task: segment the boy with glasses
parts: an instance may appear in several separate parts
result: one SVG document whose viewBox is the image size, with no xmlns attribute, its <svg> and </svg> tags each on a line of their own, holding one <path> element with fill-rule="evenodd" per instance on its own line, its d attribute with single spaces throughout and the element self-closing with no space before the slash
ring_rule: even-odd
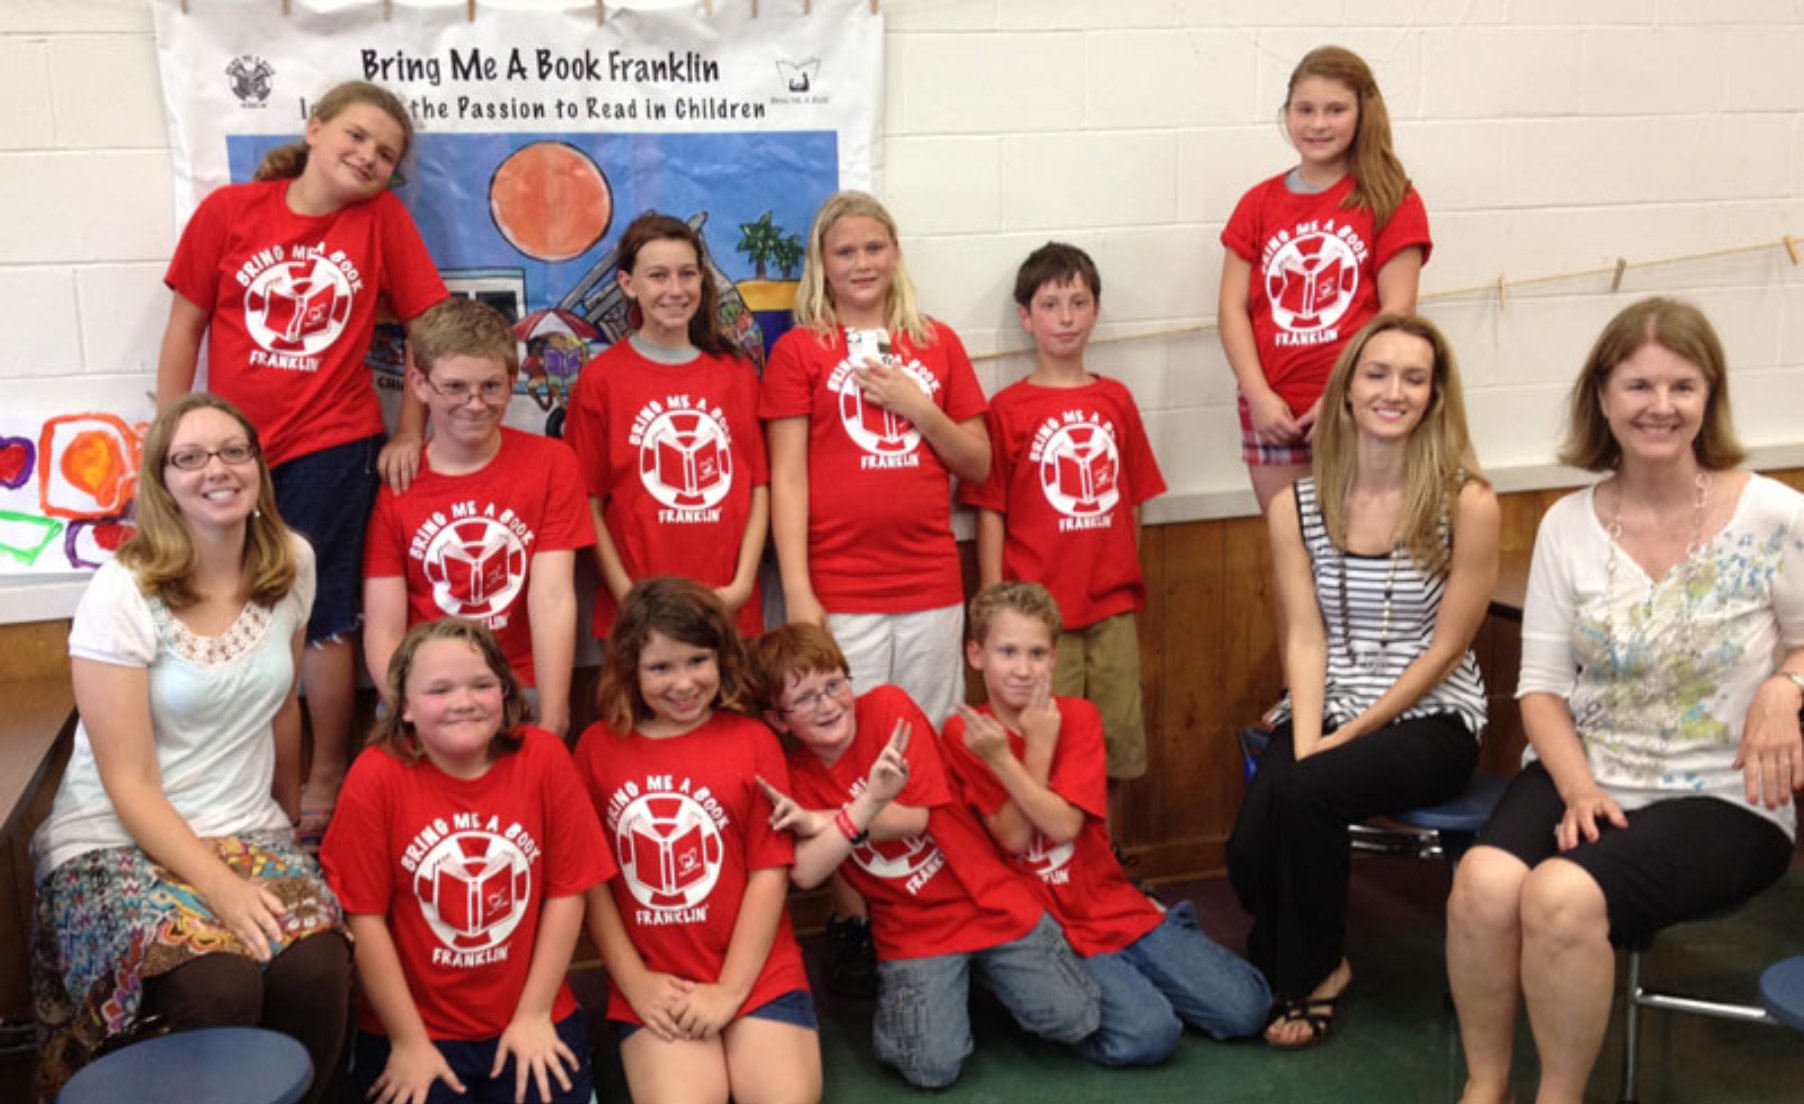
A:
<svg viewBox="0 0 1804 1104">
<path fill-rule="evenodd" d="M 973 1047 L 967 1004 L 971 975 L 989 987 L 1025 1031 L 1058 1042 L 1075 1045 L 1095 1032 L 1099 1022 L 1098 992 L 1047 910 L 1048 898 L 1035 880 L 1011 869 L 997 855 L 976 815 L 952 793 L 927 716 L 902 689 L 886 684 L 855 698 L 844 655 L 826 630 L 811 623 L 790 623 L 747 644 L 766 724 L 795 740 L 788 759 L 794 799 L 766 790 L 776 806 L 772 822 L 806 840 L 828 832 L 844 838 L 840 849 L 799 845 L 791 880 L 804 888 L 821 883 L 837 868 L 868 904 L 879 966 L 873 1045 L 876 1056 L 918 1088 L 941 1088 L 954 1083 Z M 873 814 L 867 792 L 873 766 L 893 747 L 906 759 L 905 783 L 889 804 Z"/>
<path fill-rule="evenodd" d="M 419 316 L 409 333 L 415 361 L 406 384 L 428 409 L 429 434 L 414 482 L 400 495 L 385 485 L 379 492 L 366 542 L 364 563 L 365 655 L 376 685 L 385 685 L 388 662 L 409 625 L 453 615 L 478 621 L 495 632 L 536 708 L 539 725 L 561 735 L 567 731 L 577 617 L 573 578 L 575 552 L 594 543 L 579 467 L 568 445 L 502 426 L 520 364 L 514 333 L 500 313 L 475 300 L 453 296 Z"/>
</svg>

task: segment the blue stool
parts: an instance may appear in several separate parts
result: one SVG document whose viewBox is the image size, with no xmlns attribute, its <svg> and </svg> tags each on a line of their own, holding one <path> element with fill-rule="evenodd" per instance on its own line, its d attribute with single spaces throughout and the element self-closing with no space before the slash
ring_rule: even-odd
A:
<svg viewBox="0 0 1804 1104">
<path fill-rule="evenodd" d="M 1778 1022 L 1795 1030 L 1804 1031 L 1804 956 L 1796 956 L 1781 961 L 1767 968 L 1762 974 L 1759 984 L 1759 997 L 1768 1012 Z"/>
<path fill-rule="evenodd" d="M 312 1081 L 312 1067 L 304 1046 L 287 1035 L 259 1028 L 229 1027 L 180 1032 L 136 1043 L 102 1057 L 76 1073 L 59 1093 L 58 1104 L 293 1104 L 303 1096 Z"/>
<path fill-rule="evenodd" d="M 1624 1027 L 1623 1075 L 1618 1104 L 1637 1104 L 1640 1059 L 1641 1009 L 1650 1008 L 1752 1024 L 1776 1025 L 1788 1022 L 1804 1031 L 1804 957 L 1786 960 L 1768 969 L 1768 975 L 1790 966 L 1789 973 L 1780 975 L 1776 990 L 1790 995 L 1795 1021 L 1785 1021 L 1770 1012 L 1771 1003 L 1766 1001 L 1766 975 L 1761 978 L 1761 1004 L 1717 999 L 1650 988 L 1643 982 L 1644 960 L 1654 941 L 1654 936 L 1644 941 L 1623 945 L 1627 960 L 1623 995 Z M 1731 909 L 1703 920 L 1723 918 L 1733 914 Z M 1789 988 L 1784 981 L 1786 975 L 1790 977 Z"/>
</svg>

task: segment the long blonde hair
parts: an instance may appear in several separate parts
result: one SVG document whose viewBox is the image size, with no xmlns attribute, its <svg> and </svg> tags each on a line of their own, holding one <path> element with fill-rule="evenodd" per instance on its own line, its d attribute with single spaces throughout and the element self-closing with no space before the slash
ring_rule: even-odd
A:
<svg viewBox="0 0 1804 1104">
<path fill-rule="evenodd" d="M 865 217 L 880 223 L 899 249 L 885 303 L 885 326 L 892 335 L 905 334 L 919 347 L 932 341 L 932 327 L 917 305 L 915 289 L 899 247 L 897 224 L 881 202 L 866 192 L 842 189 L 822 204 L 810 229 L 804 265 L 793 312 L 796 324 L 826 337 L 835 333 L 840 325 L 824 269 L 825 237 L 842 217 Z"/>
<path fill-rule="evenodd" d="M 1324 391 L 1313 446 L 1312 471 L 1327 532 L 1337 547 L 1346 548 L 1348 521 L 1345 498 L 1358 472 L 1357 432 L 1348 403 L 1350 385 L 1367 344 L 1380 333 L 1399 332 L 1425 340 L 1433 352 L 1433 372 L 1429 405 L 1407 441 L 1405 498 L 1398 524 L 1397 541 L 1423 571 L 1436 575 L 1446 571 L 1450 552 L 1443 528 L 1463 484 L 1471 479 L 1487 484 L 1472 449 L 1456 358 L 1444 336 L 1432 322 L 1418 315 L 1381 314 L 1365 325 L 1343 349 Z"/>
<path fill-rule="evenodd" d="M 1314 77 L 1335 81 L 1355 92 L 1359 115 L 1354 138 L 1349 151 L 1354 179 L 1353 189 L 1343 202 L 1343 208 L 1362 206 L 1372 211 L 1379 226 L 1387 223 L 1407 194 L 1411 182 L 1393 148 L 1390 120 L 1385 102 L 1370 67 L 1356 54 L 1340 46 L 1321 46 L 1305 54 L 1290 76 L 1281 116 L 1287 111 L 1296 86 L 1303 79 Z"/>
<path fill-rule="evenodd" d="M 190 580 L 198 564 L 198 554 L 165 478 L 171 444 L 182 418 L 200 408 L 218 410 L 237 421 L 254 451 L 259 481 L 256 512 L 246 520 L 243 562 L 252 601 L 269 607 L 287 595 L 294 583 L 297 569 L 293 558 L 291 532 L 279 516 L 268 466 L 255 428 L 231 402 L 207 392 L 188 392 L 167 405 L 152 422 L 144 443 L 135 499 L 135 533 L 119 548 L 116 558 L 133 572 L 142 593 L 156 596 L 171 609 L 182 609 L 198 600 Z"/>
<path fill-rule="evenodd" d="M 397 96 L 382 86 L 364 81 L 348 81 L 336 85 L 316 102 L 309 113 L 309 122 L 327 123 L 349 107 L 361 104 L 377 108 L 392 118 L 401 128 L 403 135 L 402 147 L 396 160 L 397 164 L 404 161 L 414 142 L 414 129 L 407 107 Z M 256 181 L 265 181 L 298 178 L 305 171 L 310 146 L 303 140 L 268 150 L 251 178 Z"/>
</svg>

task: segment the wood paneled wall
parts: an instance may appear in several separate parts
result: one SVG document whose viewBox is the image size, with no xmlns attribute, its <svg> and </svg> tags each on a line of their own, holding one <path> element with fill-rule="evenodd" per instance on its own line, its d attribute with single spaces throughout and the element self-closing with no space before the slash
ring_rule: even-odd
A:
<svg viewBox="0 0 1804 1104">
<path fill-rule="evenodd" d="M 1282 682 L 1271 629 L 1264 522 L 1252 517 L 1147 527 L 1143 543 L 1150 603 L 1140 626 L 1149 750 L 1149 774 L 1128 787 L 1114 832 L 1126 852 L 1139 860 L 1135 874 L 1157 880 L 1218 874 L 1244 783 L 1235 732 L 1275 701 Z M 1488 617 L 1475 642 L 1491 696 L 1492 727 L 1486 736 L 1482 766 L 1496 773 L 1513 774 L 1523 741 L 1513 696 L 1519 645 L 1515 623 Z M 26 830 L 0 842 L 0 949 L 0 1016 L 11 1018 L 29 1012 L 22 983 L 24 936 L 31 896 Z M 0 654 L 10 664 L 42 664 L 61 655 L 67 623 L 0 626 Z M 1541 515 L 1565 490 L 1512 493 L 1502 496 L 1502 545 L 1506 552 L 1527 552 Z M 574 693 L 584 706 L 593 699 L 594 671 L 579 672 Z M 1804 491 L 1804 468 L 1775 474 Z M 48 792 L 37 795 L 40 816 Z"/>
</svg>

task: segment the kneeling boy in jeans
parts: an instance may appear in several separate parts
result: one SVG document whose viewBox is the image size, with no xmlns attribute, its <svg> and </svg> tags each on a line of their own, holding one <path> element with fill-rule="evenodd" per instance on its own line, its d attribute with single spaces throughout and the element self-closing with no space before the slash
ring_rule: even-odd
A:
<svg viewBox="0 0 1804 1104">
<path fill-rule="evenodd" d="M 974 970 L 1028 1032 L 1059 1042 L 1078 1043 L 1096 1030 L 1099 1020 L 1097 989 L 1048 914 L 1042 888 L 1003 864 L 970 810 L 952 798 L 927 717 L 901 689 L 884 685 L 855 698 L 843 655 L 826 630 L 812 624 L 788 624 L 748 643 L 767 723 L 795 739 L 789 762 L 794 802 L 777 797 L 774 820 L 802 832 L 838 832 L 846 838 L 852 862 L 837 866 L 868 903 L 879 964 L 873 1043 L 876 1056 L 917 1087 L 936 1088 L 953 1084 L 972 1049 L 968 1012 L 968 979 Z M 862 828 L 849 809 L 878 758 L 903 729 L 908 782 L 890 805 Z M 797 863 L 791 879 L 805 887 L 820 883 L 831 872 Z"/>
<path fill-rule="evenodd" d="M 1038 584 L 1014 582 L 988 585 L 971 601 L 967 661 L 983 675 L 989 702 L 981 710 L 963 706 L 941 734 L 941 750 L 955 788 L 976 812 L 999 848 L 1019 869 L 1038 877 L 1051 893 L 1052 911 L 1102 993 L 1102 1027 L 1078 1046 L 1087 1058 L 1112 1066 L 1161 1062 L 1173 1052 L 1186 1023 L 1220 1039 L 1259 1033 L 1269 1018 L 1272 994 L 1258 969 L 1206 937 L 1188 900 L 1168 910 L 1133 887 L 1114 855 L 1104 820 L 1106 797 L 1102 728 L 1096 707 L 1083 699 L 1053 696 L 1051 689 L 1059 632 L 1059 611 L 1050 594 Z"/>
</svg>

